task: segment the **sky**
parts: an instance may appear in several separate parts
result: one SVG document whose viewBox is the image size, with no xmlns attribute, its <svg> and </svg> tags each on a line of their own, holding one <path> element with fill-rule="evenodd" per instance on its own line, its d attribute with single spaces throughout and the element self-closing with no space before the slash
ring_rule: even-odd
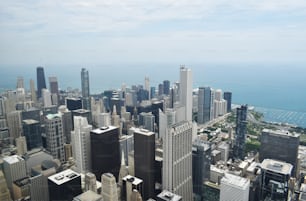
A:
<svg viewBox="0 0 306 201">
<path fill-rule="evenodd" d="M 112 63 L 165 63 L 169 62 L 188 63 L 214 62 L 225 63 L 231 62 L 235 63 L 296 63 L 305 64 L 306 60 L 306 0 L 300 0 L 159 0 L 150 1 L 144 0 L 93 0 L 89 1 L 81 0 L 1 0 L 0 7 L 0 66 L 19 66 L 26 65 L 30 66 L 47 65 L 92 65 Z"/>
</svg>

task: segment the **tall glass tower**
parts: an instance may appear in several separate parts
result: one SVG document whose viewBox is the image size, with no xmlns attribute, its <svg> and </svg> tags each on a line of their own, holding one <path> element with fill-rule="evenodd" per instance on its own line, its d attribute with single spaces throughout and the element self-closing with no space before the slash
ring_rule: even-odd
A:
<svg viewBox="0 0 306 201">
<path fill-rule="evenodd" d="M 44 68 L 42 67 L 37 67 L 37 97 L 40 98 L 42 97 L 42 89 L 47 88 L 46 85 L 45 77 L 44 72 Z"/>
<path fill-rule="evenodd" d="M 82 68 L 81 73 L 81 78 L 82 90 L 83 106 L 84 109 L 90 110 L 90 104 L 89 97 L 90 93 L 89 86 L 89 75 L 88 70 L 87 70 L 84 68 Z"/>
<path fill-rule="evenodd" d="M 236 131 L 234 149 L 234 157 L 237 158 L 242 159 L 242 161 L 244 157 L 245 141 L 245 137 L 247 130 L 247 105 L 243 105 L 239 108 L 237 108 L 236 123 Z"/>
</svg>

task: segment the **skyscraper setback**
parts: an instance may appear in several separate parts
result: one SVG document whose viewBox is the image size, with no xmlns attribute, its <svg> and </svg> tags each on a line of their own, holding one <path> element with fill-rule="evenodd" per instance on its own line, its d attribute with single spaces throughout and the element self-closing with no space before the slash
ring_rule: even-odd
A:
<svg viewBox="0 0 306 201">
<path fill-rule="evenodd" d="M 42 67 L 37 67 L 37 98 L 41 98 L 42 96 L 42 89 L 46 89 L 47 88 L 46 85 L 45 77 L 44 72 L 44 68 Z"/>
<path fill-rule="evenodd" d="M 89 79 L 89 74 L 88 70 L 87 70 L 84 68 L 82 68 L 81 73 L 81 80 L 82 90 L 83 106 L 84 109 L 90 110 L 90 102 L 89 98 L 90 94 Z"/>
</svg>

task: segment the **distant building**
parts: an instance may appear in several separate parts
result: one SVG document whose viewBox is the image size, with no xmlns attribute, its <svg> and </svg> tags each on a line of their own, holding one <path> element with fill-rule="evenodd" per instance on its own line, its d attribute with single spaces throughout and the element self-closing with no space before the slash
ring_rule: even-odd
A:
<svg viewBox="0 0 306 201">
<path fill-rule="evenodd" d="M 227 101 L 227 112 L 231 112 L 232 97 L 232 92 L 224 92 L 224 96 L 223 94 L 225 100 Z"/>
<path fill-rule="evenodd" d="M 71 111 L 75 110 L 82 109 L 82 100 L 79 98 L 66 98 L 66 103 L 67 109 Z"/>
<path fill-rule="evenodd" d="M 238 176 L 229 174 L 225 174 L 225 176 L 221 179 L 220 196 L 220 201 L 248 201 L 249 199 L 249 192 L 250 182 L 248 179 Z"/>
<path fill-rule="evenodd" d="M 142 179 L 144 184 L 144 194 L 142 194 L 143 199 L 148 199 L 154 197 L 155 195 L 155 160 L 155 135 L 154 133 L 147 130 L 141 129 L 135 129 L 134 134 L 134 149 L 135 171 L 135 176 Z"/>
<path fill-rule="evenodd" d="M 203 124 L 211 120 L 212 115 L 212 107 L 213 103 L 212 96 L 212 89 L 209 87 L 201 87 L 199 88 L 198 101 L 198 122 L 199 124 Z"/>
<path fill-rule="evenodd" d="M 36 72 L 37 70 L 37 98 L 41 98 L 42 96 L 42 89 L 46 89 L 47 88 L 46 85 L 45 77 L 44 72 L 44 68 L 42 67 L 37 67 Z"/>
<path fill-rule="evenodd" d="M 192 121 L 192 89 L 193 91 L 192 84 L 192 73 L 191 69 L 187 68 L 184 67 L 186 66 L 181 66 L 180 69 L 180 102 L 185 108 L 185 120 L 188 121 Z"/>
<path fill-rule="evenodd" d="M 261 140 L 261 144 L 260 148 L 259 157 L 260 161 L 263 161 L 265 159 L 272 159 L 279 160 L 284 162 L 289 163 L 294 166 L 293 167 L 292 176 L 295 176 L 298 165 L 298 150 L 300 139 L 300 135 L 295 133 L 293 133 L 277 130 L 279 131 L 268 130 L 270 129 L 265 129 L 262 131 Z"/>
<path fill-rule="evenodd" d="M 247 105 L 243 105 L 239 108 L 237 108 L 236 117 L 236 130 L 234 146 L 234 153 L 233 153 L 235 158 L 238 158 L 242 160 L 244 159 L 245 143 L 246 134 L 247 130 L 247 113 L 248 107 Z"/>
<path fill-rule="evenodd" d="M 92 171 L 96 176 L 97 179 L 101 178 L 101 174 L 106 173 L 112 173 L 115 177 L 117 182 L 118 180 L 121 159 L 120 156 L 119 133 L 119 128 L 112 126 L 107 127 L 103 127 L 90 131 L 91 151 Z"/>
<path fill-rule="evenodd" d="M 163 139 L 163 177 L 162 181 L 163 185 L 163 189 L 170 191 L 181 196 L 185 200 L 192 200 L 192 163 L 192 130 L 193 126 L 191 122 L 184 121 L 171 126 L 167 132 Z"/>
<path fill-rule="evenodd" d="M 82 91 L 83 109 L 91 110 L 89 95 L 90 96 L 89 75 L 88 70 L 87 70 L 84 68 L 82 68 L 81 73 L 81 79 Z"/>
<path fill-rule="evenodd" d="M 81 184 L 81 175 L 76 172 L 70 169 L 66 170 L 48 177 L 49 198 L 50 201 L 56 201 L 63 200 L 72 201 L 74 197 L 78 196 L 82 193 Z"/>
<path fill-rule="evenodd" d="M 163 83 L 163 92 L 165 95 L 169 95 L 170 93 L 170 81 L 168 80 L 164 80 Z"/>
<path fill-rule="evenodd" d="M 52 102 L 51 95 L 50 91 L 47 89 L 42 89 L 42 96 L 43 102 L 43 106 L 47 108 L 52 106 Z"/>
</svg>

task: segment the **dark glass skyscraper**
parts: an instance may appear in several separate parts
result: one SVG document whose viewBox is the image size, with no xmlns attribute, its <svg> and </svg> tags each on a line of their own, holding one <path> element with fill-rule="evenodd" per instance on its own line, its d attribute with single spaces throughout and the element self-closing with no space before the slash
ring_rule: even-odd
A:
<svg viewBox="0 0 306 201">
<path fill-rule="evenodd" d="M 204 192 L 204 186 L 203 188 L 204 181 L 205 181 L 209 180 L 210 174 L 211 148 L 209 143 L 199 140 L 197 140 L 193 143 L 192 148 L 192 165 L 193 171 L 192 169 L 193 179 L 193 192 L 198 195 L 196 196 L 202 197 Z"/>
<path fill-rule="evenodd" d="M 198 123 L 201 124 L 205 123 L 209 121 L 210 121 L 211 113 L 211 104 L 212 100 L 211 99 L 211 95 L 212 91 L 210 87 L 201 87 L 199 88 L 198 101 Z"/>
<path fill-rule="evenodd" d="M 89 75 L 88 70 L 87 70 L 84 68 L 82 68 L 81 73 L 81 78 L 82 92 L 83 104 L 83 108 L 86 109 L 90 110 L 91 106 L 90 108 L 90 100 L 89 98 L 90 94 L 89 79 Z"/>
<path fill-rule="evenodd" d="M 168 80 L 164 80 L 163 83 L 163 89 L 164 87 L 163 91 L 165 95 L 169 95 L 170 93 L 170 81 Z"/>
<path fill-rule="evenodd" d="M 154 190 L 155 192 L 155 135 L 154 133 L 147 130 L 141 129 L 136 129 L 134 133 L 134 152 L 135 176 L 143 180 L 144 186 L 144 193 L 143 198 L 146 200 L 155 197 Z"/>
<path fill-rule="evenodd" d="M 247 130 L 247 112 L 248 108 L 247 105 L 243 105 L 239 108 L 237 108 L 236 121 L 236 132 L 235 136 L 234 153 L 233 153 L 235 158 L 244 159 L 245 143 L 245 137 Z"/>
<path fill-rule="evenodd" d="M 224 98 L 227 102 L 227 112 L 230 112 L 231 111 L 232 97 L 232 93 L 230 92 L 224 92 Z"/>
<path fill-rule="evenodd" d="M 96 176 L 97 180 L 101 181 L 101 175 L 104 173 L 112 173 L 115 177 L 118 182 L 119 171 L 121 166 L 120 154 L 119 133 L 119 129 L 116 127 L 111 126 L 107 127 L 104 127 L 90 131 L 91 151 L 92 171 Z"/>
<path fill-rule="evenodd" d="M 46 90 L 46 80 L 45 82 L 44 68 L 42 67 L 37 67 L 37 97 L 40 98 L 42 97 L 42 89 L 44 89 L 45 88 Z"/>
<path fill-rule="evenodd" d="M 42 147 L 42 141 L 41 130 L 41 126 L 40 122 L 32 119 L 26 119 L 28 120 L 23 120 L 23 133 L 26 138 L 27 146 L 28 150 L 30 150 L 34 148 L 37 148 Z"/>
</svg>

